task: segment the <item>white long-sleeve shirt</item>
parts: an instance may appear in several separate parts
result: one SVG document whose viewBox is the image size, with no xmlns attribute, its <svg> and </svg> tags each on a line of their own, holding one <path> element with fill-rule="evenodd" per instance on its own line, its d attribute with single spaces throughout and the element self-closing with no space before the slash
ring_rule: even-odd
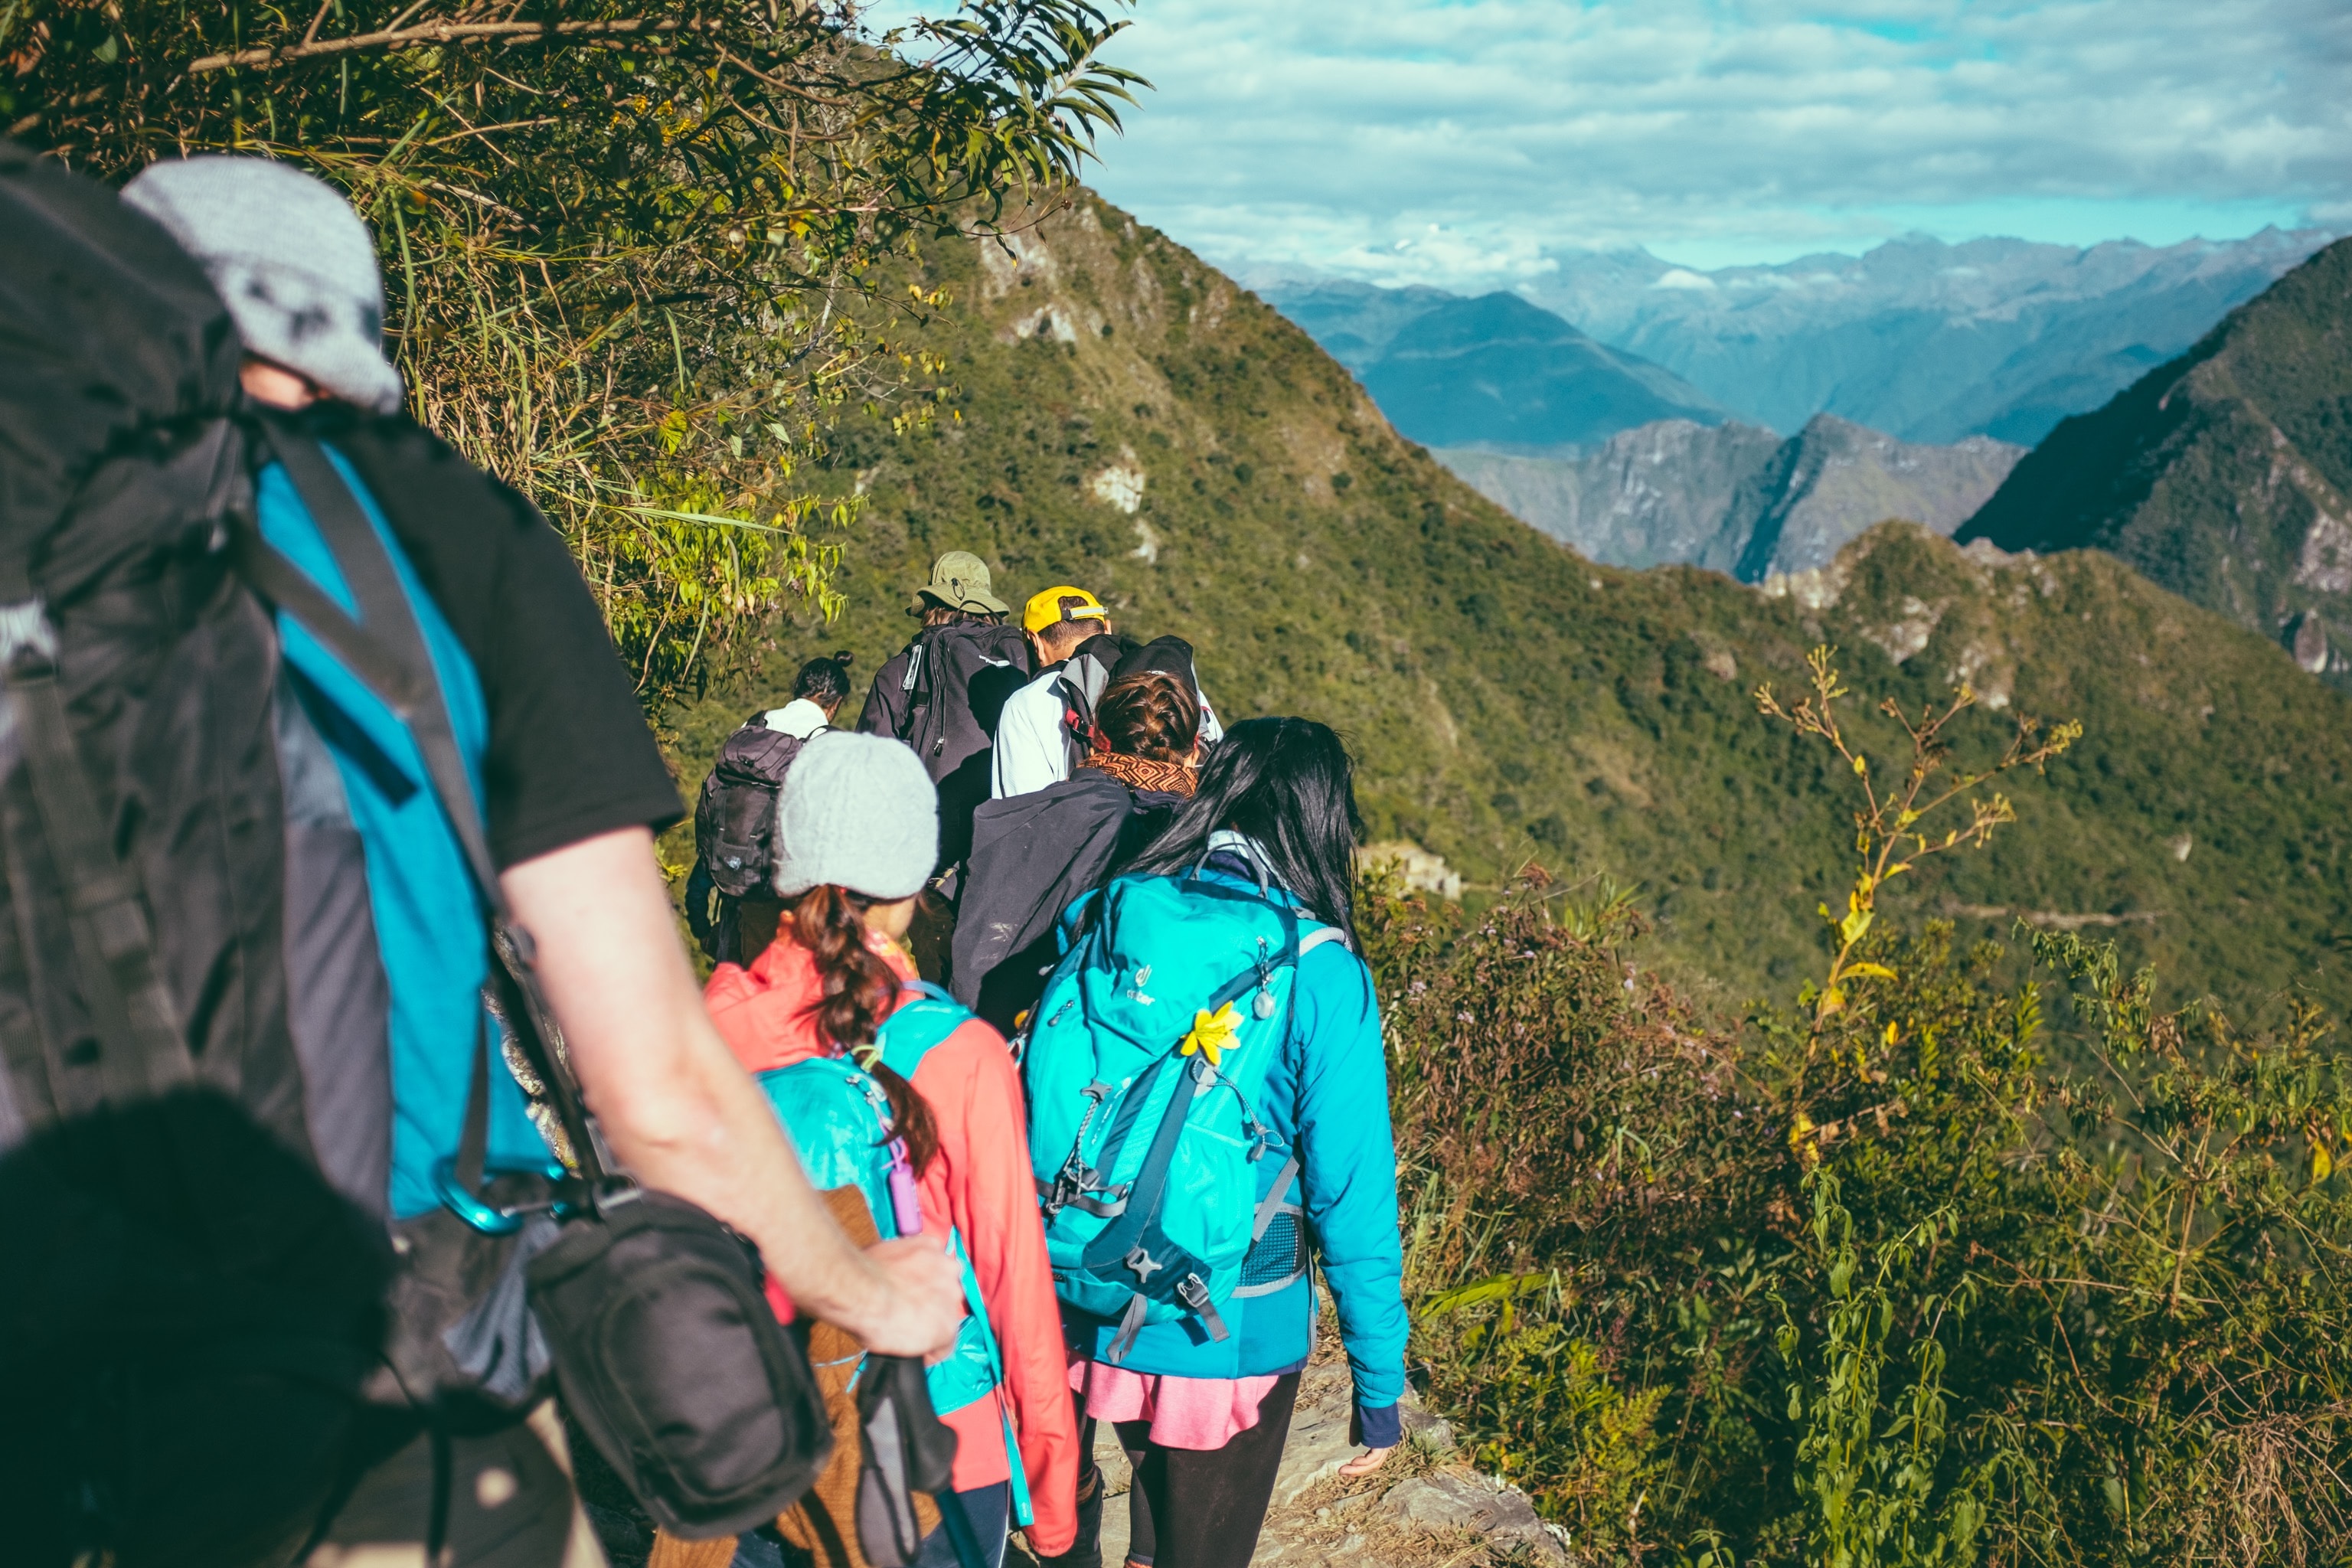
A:
<svg viewBox="0 0 2352 1568">
<path fill-rule="evenodd" d="M 1069 761 L 1059 682 L 1063 666 L 1057 664 L 1035 678 L 1007 700 L 999 720 L 992 756 L 992 794 L 997 800 L 1036 791 L 1067 779 Z"/>
</svg>

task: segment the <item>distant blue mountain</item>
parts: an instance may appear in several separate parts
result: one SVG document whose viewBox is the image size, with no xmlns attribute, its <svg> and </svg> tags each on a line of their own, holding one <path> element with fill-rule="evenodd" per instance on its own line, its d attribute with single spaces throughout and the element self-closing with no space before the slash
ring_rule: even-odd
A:
<svg viewBox="0 0 2352 1568">
<path fill-rule="evenodd" d="M 1783 264 L 1693 271 L 1640 251 L 1553 253 L 1554 268 L 1524 289 L 1524 303 L 1563 319 L 1656 395 L 1686 400 L 1685 416 L 1713 424 L 1728 414 L 1787 435 L 1823 412 L 1914 442 L 1949 443 L 1975 434 L 2031 445 L 2066 416 L 2098 407 L 2152 367 L 2182 353 L 2232 308 L 2253 297 L 2328 240 L 2326 231 L 2266 231 L 2242 240 L 2151 247 L 2121 240 L 2083 249 L 1995 237 L 1950 246 L 1921 235 L 1890 241 L 1863 256 L 1817 255 Z M 1471 302 L 1432 289 L 1383 289 L 1355 282 L 1269 284 L 1260 291 L 1372 386 L 1372 375 L 1417 322 Z M 1455 416 L 1444 444 L 1519 444 L 1500 421 L 1473 435 L 1469 410 L 1498 411 L 1517 384 L 1449 328 L 1454 349 L 1411 384 L 1415 420 L 1450 397 L 1433 377 L 1438 363 L 1479 367 L 1482 379 L 1450 395 Z M 1526 317 L 1496 310 L 1492 319 L 1517 342 L 1529 335 Z M 1644 377 L 1664 370 L 1672 394 Z M 1585 363 L 1565 354 L 1566 371 Z"/>
<path fill-rule="evenodd" d="M 1465 300 L 1429 290 L 1409 300 L 1367 302 L 1402 304 L 1412 312 L 1394 324 L 1365 321 L 1334 332 L 1346 351 L 1325 345 L 1353 370 L 1391 422 L 1409 438 L 1434 447 L 1479 446 L 1496 450 L 1546 451 L 1595 443 L 1625 429 L 1671 417 L 1713 426 L 1727 417 L 1727 411 L 1670 372 L 1645 360 L 1602 345 L 1556 315 L 1507 292 Z"/>
</svg>

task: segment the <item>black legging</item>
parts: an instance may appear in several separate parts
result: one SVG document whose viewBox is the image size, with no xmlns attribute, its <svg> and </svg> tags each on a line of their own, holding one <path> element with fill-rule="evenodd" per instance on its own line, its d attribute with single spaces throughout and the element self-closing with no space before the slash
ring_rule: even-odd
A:
<svg viewBox="0 0 2352 1568">
<path fill-rule="evenodd" d="M 1256 1423 L 1214 1451 L 1169 1448 L 1149 1443 L 1147 1421 L 1118 1422 L 1116 1429 L 1136 1473 L 1129 1495 L 1130 1527 L 1129 1560 L 1157 1568 L 1246 1568 L 1252 1558 L 1270 1500 L 1295 1404 L 1300 1374 L 1295 1372 L 1280 1376 L 1262 1399 Z M 1094 1423 L 1086 1423 L 1085 1451 L 1090 1454 Z"/>
</svg>

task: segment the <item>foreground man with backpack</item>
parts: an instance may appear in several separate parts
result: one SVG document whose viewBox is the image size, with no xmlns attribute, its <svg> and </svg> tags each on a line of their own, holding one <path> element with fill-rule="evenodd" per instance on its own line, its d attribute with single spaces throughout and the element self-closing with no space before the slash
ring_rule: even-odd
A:
<svg viewBox="0 0 2352 1568">
<path fill-rule="evenodd" d="M 678 805 L 584 585 L 544 520 L 399 414 L 400 383 L 380 353 L 381 292 L 367 232 L 332 189 L 280 164 L 216 157 L 160 166 L 134 183 L 132 203 L 4 146 L 0 154 L 0 640 L 15 744 L 0 784 L 0 1498 L 14 1562 L 267 1565 L 369 1548 L 388 1563 L 587 1564 L 599 1557 L 572 1503 L 548 1394 L 551 1363 L 576 1418 L 653 1507 L 705 1531 L 799 1487 L 822 1453 L 796 1350 L 774 1331 L 741 1237 L 803 1311 L 851 1327 L 875 1350 L 920 1356 L 950 1343 L 961 1306 L 955 1269 L 935 1244 L 849 1247 L 702 1012 L 650 843 Z M 632 1458 L 631 1407 L 667 1422 L 651 1469 Z M 709 1310 L 684 1331 L 652 1288 Z"/>
<path fill-rule="evenodd" d="M 1368 1475 L 1398 1440 L 1407 1329 L 1384 1057 L 1371 974 L 1354 949 L 1352 853 L 1360 830 L 1346 751 L 1330 729 L 1302 719 L 1258 719 L 1235 725 L 1202 767 L 1196 792 L 1129 872 L 1070 910 L 1067 951 L 1034 1006 L 1024 1061 L 1031 1110 L 1030 1142 L 1055 1281 L 1074 1349 L 1071 1382 L 1087 1423 L 1080 1447 L 1090 1454 L 1094 1422 L 1112 1420 L 1134 1466 L 1131 1558 L 1157 1568 L 1244 1568 L 1255 1551 L 1317 1322 L 1310 1267 L 1318 1256 L 1353 1373 L 1357 1435 L 1368 1448 L 1340 1473 Z M 1100 1478 L 1081 1482 L 1081 1540 L 1066 1563 L 1097 1568 Z"/>
</svg>

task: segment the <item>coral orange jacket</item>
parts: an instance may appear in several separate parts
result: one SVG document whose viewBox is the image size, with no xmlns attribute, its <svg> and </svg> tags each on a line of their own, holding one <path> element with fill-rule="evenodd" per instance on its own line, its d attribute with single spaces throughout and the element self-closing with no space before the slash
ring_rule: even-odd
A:
<svg viewBox="0 0 2352 1568">
<path fill-rule="evenodd" d="M 942 1233 L 951 1223 L 962 1237 L 1004 1359 L 1004 1395 L 1022 1453 L 1035 1520 L 1026 1533 L 1034 1553 L 1056 1556 L 1075 1544 L 1077 1439 L 1060 1321 L 1035 1199 L 1020 1074 L 1000 1034 L 975 1017 L 927 1053 L 912 1079 L 938 1122 L 940 1152 L 920 1176 L 920 1201 L 928 1230 Z M 748 966 L 720 964 L 706 988 L 706 1004 L 719 1031 L 746 1069 L 757 1075 L 835 1048 L 818 1036 L 808 1009 L 822 993 L 814 958 L 785 931 Z M 943 1418 L 959 1436 L 952 1484 L 966 1491 L 1006 1480 L 1010 1474 L 997 1401 L 985 1397 Z M 877 937 L 874 947 L 905 980 L 915 978 L 912 963 L 897 944 Z"/>
</svg>

